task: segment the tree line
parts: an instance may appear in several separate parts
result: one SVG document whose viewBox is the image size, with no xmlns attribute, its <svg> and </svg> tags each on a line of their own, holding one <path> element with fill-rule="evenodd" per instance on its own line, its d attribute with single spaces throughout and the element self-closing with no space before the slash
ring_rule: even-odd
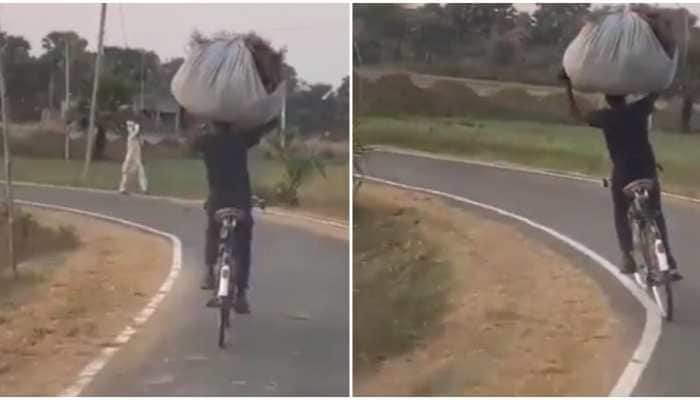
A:
<svg viewBox="0 0 700 400">
<path fill-rule="evenodd" d="M 353 59 L 356 66 L 391 65 L 420 72 L 480 79 L 488 79 L 550 85 L 558 85 L 557 76 L 563 52 L 592 13 L 614 7 L 609 5 L 597 5 L 594 10 L 589 3 L 571 4 L 537 4 L 531 12 L 520 10 L 508 3 L 495 4 L 426 4 L 422 5 L 376 4 L 354 5 L 353 12 L 355 50 Z M 683 70 L 666 95 L 681 97 L 679 128 L 683 131 L 689 131 L 694 102 L 700 99 L 700 29 L 695 26 L 698 17 L 689 12 L 689 37 L 687 57 Z"/>
<path fill-rule="evenodd" d="M 519 53 L 543 50 L 551 57 L 564 48 L 577 33 L 581 19 L 590 13 L 590 4 L 538 4 L 532 14 L 517 9 L 511 4 L 495 4 L 427 4 L 419 6 L 408 6 L 397 4 L 377 4 L 355 5 L 353 9 L 355 41 L 363 63 L 367 64 L 412 62 L 430 64 L 450 62 L 463 58 L 479 58 L 499 65 L 517 63 Z"/>
<path fill-rule="evenodd" d="M 72 115 L 85 115 L 89 106 L 96 54 L 88 49 L 88 40 L 73 31 L 52 31 L 42 38 L 41 51 L 37 56 L 32 55 L 30 43 L 23 36 L 0 32 L 0 48 L 4 48 L 8 103 L 12 120 L 18 122 L 36 121 L 40 119 L 43 110 L 60 111 L 65 97 L 65 74 L 68 67 Z M 133 97 L 140 93 L 142 76 L 145 94 L 158 96 L 170 96 L 170 82 L 185 59 L 181 57 L 163 60 L 152 50 L 114 46 L 104 46 L 98 105 L 100 112 L 117 111 L 121 106 L 131 105 Z M 310 84 L 299 77 L 293 66 L 285 65 L 289 91 L 287 108 L 288 124 L 297 128 L 303 135 L 331 130 L 336 136 L 347 137 L 349 90 L 349 80 L 346 76 L 334 91 L 333 85 L 322 83 Z"/>
</svg>

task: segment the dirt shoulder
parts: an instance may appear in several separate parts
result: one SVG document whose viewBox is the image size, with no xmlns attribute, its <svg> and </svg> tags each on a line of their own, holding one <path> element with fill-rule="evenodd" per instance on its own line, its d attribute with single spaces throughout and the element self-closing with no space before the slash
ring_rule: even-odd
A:
<svg viewBox="0 0 700 400">
<path fill-rule="evenodd" d="M 78 236 L 80 243 L 75 249 L 32 259 L 21 265 L 20 270 L 23 278 L 17 283 L 7 282 L 13 289 L 0 294 L 0 395 L 55 395 L 70 385 L 84 366 L 92 360 L 131 320 L 159 288 L 168 273 L 172 255 L 170 244 L 166 240 L 117 225 L 69 213 L 26 208 L 43 227 L 71 227 Z"/>
<path fill-rule="evenodd" d="M 423 252 L 424 262 L 433 259 L 435 268 L 445 268 L 449 277 L 432 282 L 449 285 L 447 293 L 433 298 L 444 306 L 435 309 L 438 314 L 425 336 L 414 341 L 411 349 L 386 357 L 375 354 L 363 354 L 364 361 L 374 355 L 378 361 L 374 363 L 359 363 L 364 369 L 356 372 L 355 394 L 365 395 L 606 395 L 617 380 L 625 355 L 619 351 L 624 328 L 616 318 L 606 296 L 595 281 L 557 252 L 530 238 L 521 230 L 450 205 L 434 197 L 367 184 L 360 192 L 357 206 L 380 210 L 372 222 L 355 229 L 355 241 L 359 243 L 358 235 L 393 225 L 414 237 L 431 251 Z M 355 283 L 362 282 L 368 263 L 382 264 L 388 269 L 396 268 L 395 260 L 385 258 L 387 243 L 376 243 L 375 247 L 355 248 Z M 377 328 L 368 323 L 359 324 L 357 315 L 374 312 L 370 303 L 359 309 L 355 302 L 355 329 L 369 331 Z"/>
</svg>

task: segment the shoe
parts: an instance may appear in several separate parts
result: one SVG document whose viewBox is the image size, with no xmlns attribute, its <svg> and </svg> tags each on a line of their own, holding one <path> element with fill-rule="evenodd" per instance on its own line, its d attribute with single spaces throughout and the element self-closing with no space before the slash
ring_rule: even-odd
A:
<svg viewBox="0 0 700 400">
<path fill-rule="evenodd" d="M 675 268 L 668 270 L 668 275 L 671 281 L 678 281 L 683 280 L 684 277 L 680 273 L 680 272 Z"/>
<path fill-rule="evenodd" d="M 128 191 L 124 189 L 120 189 L 119 192 L 120 194 L 125 195 L 129 195 L 129 192 Z"/>
<path fill-rule="evenodd" d="M 208 308 L 219 308 L 220 306 L 220 302 L 218 297 L 217 296 L 213 296 L 207 301 L 206 306 Z"/>
<path fill-rule="evenodd" d="M 619 268 L 620 272 L 624 274 L 632 274 L 636 272 L 636 264 L 634 260 L 631 255 L 626 253 L 623 257 L 623 259 L 620 267 Z"/>
<path fill-rule="evenodd" d="M 683 279 L 683 277 L 680 273 L 677 268 L 677 263 L 674 257 L 669 255 L 668 260 L 668 264 L 669 268 L 668 275 L 671 281 L 679 281 Z"/>
<path fill-rule="evenodd" d="M 233 304 L 234 311 L 238 314 L 250 314 L 250 307 L 247 298 L 246 292 L 242 290 L 239 291 Z"/>
<path fill-rule="evenodd" d="M 206 267 L 204 272 L 203 274 L 202 281 L 200 287 L 203 290 L 210 290 L 215 288 L 215 280 L 213 272 L 211 267 Z"/>
</svg>

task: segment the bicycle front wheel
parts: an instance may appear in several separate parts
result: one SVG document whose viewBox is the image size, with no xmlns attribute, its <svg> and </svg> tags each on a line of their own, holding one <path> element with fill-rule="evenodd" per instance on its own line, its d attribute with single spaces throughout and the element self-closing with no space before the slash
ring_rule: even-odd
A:
<svg viewBox="0 0 700 400">
<path fill-rule="evenodd" d="M 661 314 L 667 321 L 672 321 L 673 317 L 673 308 L 674 304 L 673 297 L 673 293 L 670 282 L 663 282 L 665 283 L 657 284 L 652 286 L 652 290 L 653 296 Z"/>
</svg>

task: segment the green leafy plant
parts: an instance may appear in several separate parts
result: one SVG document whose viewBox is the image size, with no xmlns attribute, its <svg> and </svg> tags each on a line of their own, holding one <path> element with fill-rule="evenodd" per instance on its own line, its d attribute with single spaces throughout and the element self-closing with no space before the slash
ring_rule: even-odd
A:
<svg viewBox="0 0 700 400">
<path fill-rule="evenodd" d="M 299 197 L 299 190 L 303 184 L 309 180 L 315 173 L 319 173 L 326 179 L 325 165 L 321 156 L 312 148 L 299 139 L 296 130 L 292 129 L 287 133 L 282 133 L 269 137 L 266 141 L 268 146 L 270 158 L 282 164 L 284 169 L 284 173 L 281 180 L 274 185 L 273 192 L 274 200 L 283 204 L 291 206 L 297 206 L 300 204 Z"/>
</svg>

